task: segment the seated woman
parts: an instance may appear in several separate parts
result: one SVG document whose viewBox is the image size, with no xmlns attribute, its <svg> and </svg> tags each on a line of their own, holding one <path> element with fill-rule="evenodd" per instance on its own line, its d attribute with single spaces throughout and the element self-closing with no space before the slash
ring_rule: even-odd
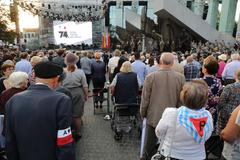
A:
<svg viewBox="0 0 240 160">
<path fill-rule="evenodd" d="M 139 91 L 138 85 L 137 74 L 133 72 L 131 64 L 129 61 L 127 61 L 123 63 L 119 73 L 115 76 L 113 81 L 111 84 L 111 91 L 115 98 L 115 103 L 119 104 L 128 103 L 137 103 L 138 89 Z"/>
<path fill-rule="evenodd" d="M 221 133 L 221 136 L 224 141 L 225 141 L 224 146 L 224 148 L 222 154 L 223 155 L 222 159 L 225 160 L 225 159 L 230 160 L 239 160 L 240 156 L 240 106 L 238 106 L 232 113 L 230 118 L 226 126 Z"/>
<path fill-rule="evenodd" d="M 211 136 L 213 129 L 213 122 L 212 117 L 210 112 L 204 109 L 207 102 L 208 94 L 208 87 L 206 83 L 202 80 L 192 80 L 194 81 L 188 82 L 184 85 L 182 90 L 180 96 L 183 106 L 177 109 L 175 108 L 166 108 L 155 130 L 156 136 L 162 141 L 160 151 L 164 157 L 168 157 L 172 159 L 197 160 L 202 160 L 206 158 L 205 148 L 204 144 L 207 139 Z"/>
</svg>

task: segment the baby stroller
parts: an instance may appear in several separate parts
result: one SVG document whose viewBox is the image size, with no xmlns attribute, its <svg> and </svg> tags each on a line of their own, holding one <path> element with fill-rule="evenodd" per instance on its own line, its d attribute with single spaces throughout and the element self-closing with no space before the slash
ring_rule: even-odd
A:
<svg viewBox="0 0 240 160">
<path fill-rule="evenodd" d="M 114 132 L 115 132 L 114 139 L 117 140 L 117 141 L 122 139 L 123 135 L 123 133 L 129 133 L 135 126 L 135 128 L 139 126 L 140 117 L 139 114 L 139 104 L 131 103 L 129 103 L 124 104 L 116 104 L 114 105 L 114 109 L 111 121 L 111 127 Z"/>
</svg>

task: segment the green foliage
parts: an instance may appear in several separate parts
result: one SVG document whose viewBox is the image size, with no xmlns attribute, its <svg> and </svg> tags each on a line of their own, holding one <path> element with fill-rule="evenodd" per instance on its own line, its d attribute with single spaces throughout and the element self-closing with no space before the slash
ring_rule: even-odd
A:
<svg viewBox="0 0 240 160">
<path fill-rule="evenodd" d="M 1 24 L 1 21 L 0 23 L 0 40 L 4 41 L 2 42 L 6 42 L 13 43 L 14 42 L 14 38 L 15 39 L 17 34 L 13 31 L 5 29 L 3 29 L 7 27 L 6 26 L 5 24 Z"/>
<path fill-rule="evenodd" d="M 13 31 L 8 28 L 8 25 L 10 21 L 10 16 L 8 11 L 7 10 L 7 9 L 0 5 L 0 40 L 4 41 L 5 42 L 13 43 L 15 38 L 17 34 Z"/>
</svg>

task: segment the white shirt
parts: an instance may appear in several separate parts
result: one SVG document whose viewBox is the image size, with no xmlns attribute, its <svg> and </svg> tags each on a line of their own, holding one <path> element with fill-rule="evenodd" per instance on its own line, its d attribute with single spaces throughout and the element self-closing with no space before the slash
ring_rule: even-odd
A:
<svg viewBox="0 0 240 160">
<path fill-rule="evenodd" d="M 185 66 L 187 63 L 186 59 L 185 61 L 184 59 L 180 64 L 183 66 Z"/>
<path fill-rule="evenodd" d="M 227 64 L 226 65 L 222 73 L 222 78 L 225 79 L 234 79 L 234 76 L 236 72 L 240 67 L 240 61 L 236 60 L 233 61 Z"/>
<path fill-rule="evenodd" d="M 111 75 L 114 71 L 115 67 L 117 67 L 119 59 L 121 58 L 119 57 L 113 56 L 115 57 L 110 58 L 109 61 L 108 66 L 110 70 Z"/>
<path fill-rule="evenodd" d="M 166 157 L 169 154 L 170 150 L 169 151 L 171 140 L 172 138 L 172 147 L 170 157 L 173 158 L 188 160 L 202 160 L 206 158 L 204 142 L 203 144 L 196 143 L 192 137 L 183 126 L 181 126 L 177 122 L 177 126 L 173 126 L 173 124 L 176 124 L 176 122 L 173 121 L 176 120 L 176 108 L 166 108 L 164 112 L 163 113 L 162 117 L 157 126 L 155 130 L 156 134 L 157 137 L 161 139 L 161 138 L 165 136 L 161 152 L 162 155 Z M 210 133 L 207 133 L 207 139 L 210 137 L 212 132 L 208 132 Z M 174 127 L 176 127 L 177 128 L 175 130 Z"/>
</svg>

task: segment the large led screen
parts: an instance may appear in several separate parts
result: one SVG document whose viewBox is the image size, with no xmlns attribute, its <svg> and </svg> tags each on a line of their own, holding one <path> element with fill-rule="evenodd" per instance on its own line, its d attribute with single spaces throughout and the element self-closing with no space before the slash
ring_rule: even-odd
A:
<svg viewBox="0 0 240 160">
<path fill-rule="evenodd" d="M 55 44 L 57 45 L 61 44 L 70 45 L 76 45 L 84 43 L 87 44 L 91 45 L 92 43 L 92 22 L 81 22 L 63 21 L 54 21 L 53 24 L 54 30 L 54 34 Z"/>
</svg>

